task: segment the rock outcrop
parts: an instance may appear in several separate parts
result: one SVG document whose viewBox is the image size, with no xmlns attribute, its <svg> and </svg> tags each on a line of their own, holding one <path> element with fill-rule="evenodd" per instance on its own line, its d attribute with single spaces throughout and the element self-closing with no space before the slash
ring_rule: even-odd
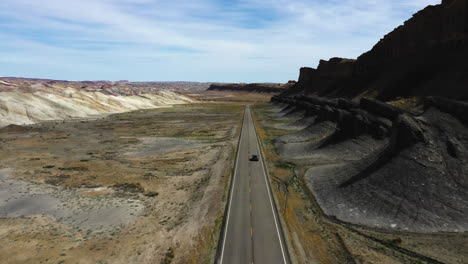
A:
<svg viewBox="0 0 468 264">
<path fill-rule="evenodd" d="M 303 83 L 307 83 L 313 80 L 316 74 L 317 70 L 312 68 L 304 67 L 300 69 L 300 73 L 299 77 L 298 82 Z"/>
<path fill-rule="evenodd" d="M 312 90 L 317 94 L 326 94 L 336 89 L 352 77 L 354 68 L 355 60 L 339 58 L 333 58 L 328 61 L 321 60 L 318 69 L 308 68 L 301 68 L 298 82 L 284 93 L 282 95 L 303 94 L 310 94 Z"/>
<path fill-rule="evenodd" d="M 468 8 L 468 0 L 447 0 L 436 6 L 430 6 L 417 13 L 410 19 L 380 40 L 370 51 L 363 54 L 354 62 L 333 59 L 328 62 L 321 61 L 318 69 L 307 76 L 312 76 L 301 81 L 292 89 L 286 92 L 285 95 L 300 94 L 312 94 L 320 96 L 352 98 L 364 92 L 381 100 L 389 100 L 399 96 L 441 96 L 464 100 L 468 99 L 468 77 L 465 73 L 468 69 Z"/>
<path fill-rule="evenodd" d="M 285 159 L 311 165 L 305 175 L 305 181 L 326 215 L 339 220 L 361 225 L 418 232 L 464 232 L 468 230 L 468 174 L 468 130 L 466 115 L 468 111 L 468 104 L 447 99 L 430 97 L 425 100 L 425 110 L 417 114 L 373 99 L 361 99 L 359 103 L 342 99 L 320 98 L 300 95 L 294 97 L 274 96 L 271 101 L 283 108 L 282 113 L 286 116 L 296 115 L 299 120 L 295 124 L 314 118 L 305 129 L 290 135 L 283 136 L 275 140 L 276 148 Z"/>
</svg>

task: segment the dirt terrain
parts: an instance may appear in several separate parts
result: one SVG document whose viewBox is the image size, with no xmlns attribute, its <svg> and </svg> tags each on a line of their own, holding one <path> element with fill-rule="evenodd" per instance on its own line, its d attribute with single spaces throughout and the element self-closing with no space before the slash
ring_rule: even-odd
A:
<svg viewBox="0 0 468 264">
<path fill-rule="evenodd" d="M 201 92 L 192 92 L 188 94 L 192 98 L 194 98 L 199 101 L 215 102 L 219 102 L 226 103 L 224 102 L 237 103 L 255 103 L 268 102 L 271 100 L 272 94 L 264 93 L 255 93 L 239 91 L 224 91 L 208 90 Z"/>
<path fill-rule="evenodd" d="M 318 176 L 323 175 L 315 170 L 338 164 L 353 162 L 387 143 L 385 139 L 377 140 L 369 136 L 363 136 L 356 139 L 342 140 L 337 144 L 323 144 L 325 139 L 337 129 L 337 124 L 328 121 L 314 123 L 315 117 L 305 117 L 301 111 L 283 111 L 284 107 L 267 104 L 255 105 L 254 111 L 270 170 L 274 189 L 277 194 L 279 207 L 289 235 L 288 246 L 296 263 L 465 263 L 468 258 L 468 237 L 466 232 L 432 232 L 430 228 L 424 233 L 409 232 L 391 225 L 381 228 L 377 225 L 370 226 L 346 223 L 323 212 L 315 193 L 313 194 L 308 187 L 308 174 L 313 169 Z M 404 221 L 398 224 L 413 224 L 416 222 Z M 356 193 L 366 193 L 362 190 Z M 371 200 L 377 204 L 377 199 Z M 431 219 L 427 217 L 420 220 Z M 348 195 L 350 201 L 352 196 Z M 319 142 L 322 147 L 318 147 Z"/>
<path fill-rule="evenodd" d="M 195 104 L 150 110 L 144 110 L 112 115 L 103 118 L 62 121 L 48 121 L 26 126 L 11 125 L 0 129 L 0 234 L 2 263 L 208 263 L 213 256 L 217 241 L 226 197 L 226 193 L 244 106 L 232 104 Z"/>
</svg>

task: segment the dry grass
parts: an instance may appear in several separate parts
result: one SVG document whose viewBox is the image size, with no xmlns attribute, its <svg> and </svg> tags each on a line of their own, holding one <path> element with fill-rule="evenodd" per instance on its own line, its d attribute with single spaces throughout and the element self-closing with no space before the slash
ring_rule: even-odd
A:
<svg viewBox="0 0 468 264">
<path fill-rule="evenodd" d="M 408 110 L 414 110 L 422 106 L 423 104 L 423 98 L 419 97 L 410 97 L 408 98 L 402 98 L 392 101 L 388 102 L 388 104 L 390 104 L 394 106 Z"/>
</svg>

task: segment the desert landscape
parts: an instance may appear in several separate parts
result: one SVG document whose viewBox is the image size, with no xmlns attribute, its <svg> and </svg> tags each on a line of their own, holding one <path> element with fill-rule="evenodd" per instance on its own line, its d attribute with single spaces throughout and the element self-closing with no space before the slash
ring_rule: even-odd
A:
<svg viewBox="0 0 468 264">
<path fill-rule="evenodd" d="M 299 0 L 259 2 L 201 3 L 142 1 L 81 1 L 69 6 L 56 1 L 44 0 L 40 8 L 31 1 L 6 1 L 0 7 L 12 6 L 15 18 L 6 16 L 0 27 L 13 36 L 11 44 L 0 44 L 0 60 L 10 67 L 0 67 L 0 75 L 35 74 L 46 78 L 0 77 L 0 262 L 7 264 L 119 264 L 136 263 L 185 264 L 258 264 L 468 264 L 468 59 L 468 0 L 394 1 L 332 1 L 304 2 Z M 350 58 L 317 59 L 316 67 L 300 67 L 297 81 L 289 77 L 294 67 L 311 64 L 317 53 L 328 57 L 332 53 L 348 54 Z M 79 76 L 99 76 L 95 81 L 77 81 Z M 165 79 L 170 81 L 126 81 L 128 75 L 136 80 Z M 72 77 L 71 81 L 48 78 L 60 75 Z M 372 47 L 362 47 L 364 43 L 377 43 Z M 61 57 L 74 57 L 65 64 Z M 387 32 L 380 40 L 374 36 Z M 36 54 L 21 53 L 31 49 Z M 112 81 L 99 79 L 107 75 Z"/>
<path fill-rule="evenodd" d="M 209 262 L 217 244 L 217 230 L 220 226 L 226 194 L 243 107 L 233 104 L 195 104 L 148 110 L 141 110 L 97 118 L 61 121 L 46 121 L 26 126 L 11 125 L 0 129 L 1 147 L 1 167 L 0 212 L 1 240 L 6 242 L 0 248 L 3 263 L 192 263 Z"/>
<path fill-rule="evenodd" d="M 317 69 L 307 67 L 301 68 L 298 82 L 286 91 L 272 98 L 272 104 L 257 105 L 255 109 L 275 188 L 278 194 L 278 204 L 282 207 L 285 224 L 290 232 L 289 243 L 290 251 L 295 251 L 298 263 L 467 263 L 467 218 L 468 212 L 466 150 L 468 144 L 466 88 L 466 80 L 456 73 L 466 68 L 459 56 L 466 51 L 466 32 L 467 2 L 454 0 L 426 7 L 382 39 L 369 51 L 354 59 L 335 58 L 320 61 Z M 453 23 L 443 24 L 450 17 Z"/>
</svg>

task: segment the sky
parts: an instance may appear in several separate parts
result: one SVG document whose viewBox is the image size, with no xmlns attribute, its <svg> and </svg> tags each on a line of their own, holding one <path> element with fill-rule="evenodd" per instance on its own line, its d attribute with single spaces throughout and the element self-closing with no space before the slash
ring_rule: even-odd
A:
<svg viewBox="0 0 468 264">
<path fill-rule="evenodd" d="M 335 57 L 355 58 L 375 45 L 379 39 L 409 18 L 416 12 L 428 5 L 439 4 L 439 0 L 215 0 L 0 0 L 0 76 L 46 78 L 64 80 L 103 80 L 237 82 L 284 82 L 297 79 L 300 67 L 316 67 L 320 59 Z"/>
</svg>

